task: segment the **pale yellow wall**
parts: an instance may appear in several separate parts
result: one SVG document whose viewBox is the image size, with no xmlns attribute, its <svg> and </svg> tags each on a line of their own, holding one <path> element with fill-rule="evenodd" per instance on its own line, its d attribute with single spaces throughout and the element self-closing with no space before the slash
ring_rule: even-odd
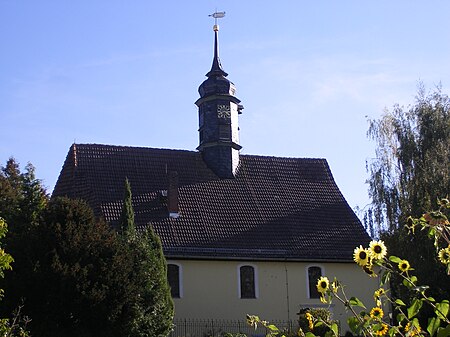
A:
<svg viewBox="0 0 450 337">
<path fill-rule="evenodd" d="M 255 314 L 266 320 L 296 320 L 296 314 L 300 307 L 324 307 L 320 300 L 307 298 L 307 267 L 313 265 L 322 267 L 323 272 L 331 281 L 336 277 L 346 286 L 346 290 L 349 296 L 356 296 L 369 306 L 373 306 L 373 292 L 377 287 L 376 280 L 367 276 L 355 263 L 309 263 L 291 262 L 215 261 L 167 260 L 168 263 L 175 263 L 181 267 L 182 290 L 182 297 L 175 300 L 175 318 L 198 319 L 223 319 L 244 320 L 247 314 Z M 256 269 L 258 290 L 256 299 L 239 299 L 238 267 L 244 265 L 253 265 Z M 347 328 L 345 324 L 347 314 L 341 304 L 337 303 L 331 308 L 335 319 L 339 319 L 343 324 L 343 333 Z"/>
</svg>

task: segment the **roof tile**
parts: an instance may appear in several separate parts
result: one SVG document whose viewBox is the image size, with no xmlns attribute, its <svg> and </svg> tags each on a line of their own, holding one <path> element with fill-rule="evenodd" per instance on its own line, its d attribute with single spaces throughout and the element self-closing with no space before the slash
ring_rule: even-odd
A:
<svg viewBox="0 0 450 337">
<path fill-rule="evenodd" d="M 287 158 L 264 156 L 242 155 L 235 179 L 219 179 L 204 163 L 200 153 L 192 151 L 90 144 L 74 144 L 70 149 L 56 185 L 53 195 L 83 198 L 90 203 L 97 215 L 101 215 L 113 225 L 117 224 L 121 211 L 124 192 L 124 182 L 127 177 L 132 189 L 136 223 L 139 229 L 151 224 L 161 238 L 167 257 L 323 260 L 351 261 L 354 247 L 361 244 L 366 244 L 370 239 L 360 222 L 345 200 L 334 181 L 326 160 L 306 158 Z M 179 218 L 169 218 L 167 208 L 167 196 L 161 191 L 167 191 L 169 185 L 168 176 L 171 171 L 178 172 Z"/>
</svg>

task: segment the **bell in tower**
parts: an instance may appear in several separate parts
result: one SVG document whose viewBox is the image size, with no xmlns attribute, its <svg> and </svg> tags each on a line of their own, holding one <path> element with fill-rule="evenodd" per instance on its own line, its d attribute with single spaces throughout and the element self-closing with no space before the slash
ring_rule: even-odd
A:
<svg viewBox="0 0 450 337">
<path fill-rule="evenodd" d="M 239 144 L 239 137 L 238 116 L 243 108 L 238 98 L 234 96 L 236 90 L 234 84 L 226 78 L 229 75 L 224 71 L 220 62 L 218 48 L 218 36 L 219 26 L 217 25 L 217 19 L 224 16 L 225 12 L 217 12 L 212 15 L 216 20 L 216 23 L 213 28 L 215 37 L 214 44 L 214 55 L 211 69 L 206 75 L 208 78 L 200 85 L 199 90 L 200 98 L 194 103 L 198 106 L 199 116 L 199 145 L 197 148 L 202 154 L 203 159 L 210 169 L 214 171 L 220 178 L 234 178 L 239 162 L 239 151 L 242 147 Z"/>
</svg>

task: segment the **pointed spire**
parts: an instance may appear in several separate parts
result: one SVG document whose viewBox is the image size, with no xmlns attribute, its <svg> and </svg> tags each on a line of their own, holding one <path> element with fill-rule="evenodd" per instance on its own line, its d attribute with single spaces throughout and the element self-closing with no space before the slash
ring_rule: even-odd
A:
<svg viewBox="0 0 450 337">
<path fill-rule="evenodd" d="M 214 50 L 214 54 L 213 61 L 211 69 L 206 75 L 207 77 L 216 76 L 223 76 L 225 77 L 229 75 L 223 70 L 220 60 L 219 55 L 219 48 L 218 35 L 219 27 L 216 23 L 213 27 L 214 35 L 215 33 Z"/>
</svg>

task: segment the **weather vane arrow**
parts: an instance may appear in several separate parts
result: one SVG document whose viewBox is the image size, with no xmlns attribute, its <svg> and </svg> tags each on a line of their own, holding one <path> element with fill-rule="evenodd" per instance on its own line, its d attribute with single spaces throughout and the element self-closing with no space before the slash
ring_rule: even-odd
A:
<svg viewBox="0 0 450 337">
<path fill-rule="evenodd" d="M 217 12 L 217 11 L 207 16 L 212 17 L 215 19 L 215 26 L 217 26 L 217 21 L 219 18 L 223 18 L 224 17 L 226 13 L 225 11 L 219 12 Z"/>
</svg>

